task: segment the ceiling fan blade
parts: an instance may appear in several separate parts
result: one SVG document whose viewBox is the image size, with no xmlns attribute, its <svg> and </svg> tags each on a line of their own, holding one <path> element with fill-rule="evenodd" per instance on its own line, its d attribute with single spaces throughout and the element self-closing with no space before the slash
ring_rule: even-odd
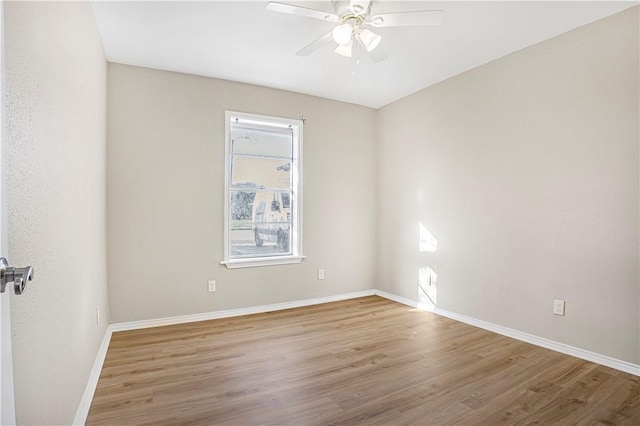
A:
<svg viewBox="0 0 640 426">
<path fill-rule="evenodd" d="M 370 17 L 366 22 L 374 27 L 414 26 L 431 26 L 440 25 L 444 19 L 444 10 L 426 10 L 424 11 L 417 11 L 380 14 Z"/>
<path fill-rule="evenodd" d="M 370 6 L 371 0 L 350 0 L 349 9 L 352 12 L 357 15 L 362 15 L 369 12 L 370 10 Z"/>
<path fill-rule="evenodd" d="M 266 10 L 269 11 L 290 14 L 318 19 L 330 22 L 336 23 L 340 21 L 339 17 L 334 14 L 314 9 L 312 9 L 276 2 L 269 2 L 266 6 Z"/>
<path fill-rule="evenodd" d="M 298 56 L 307 56 L 319 49 L 323 47 L 332 43 L 333 41 L 332 34 L 333 33 L 329 32 L 304 47 L 295 54 Z"/>
</svg>

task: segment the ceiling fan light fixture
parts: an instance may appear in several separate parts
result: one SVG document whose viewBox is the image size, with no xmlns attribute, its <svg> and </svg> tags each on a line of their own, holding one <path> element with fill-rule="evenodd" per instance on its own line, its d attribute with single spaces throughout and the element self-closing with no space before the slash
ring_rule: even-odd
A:
<svg viewBox="0 0 640 426">
<path fill-rule="evenodd" d="M 359 41 L 361 42 L 368 52 L 372 51 L 380 44 L 381 40 L 381 36 L 376 34 L 371 31 L 367 29 L 363 29 L 358 35 Z"/>
<path fill-rule="evenodd" d="M 352 57 L 352 53 L 353 41 L 351 40 L 346 44 L 339 44 L 335 50 L 335 53 L 339 54 L 346 57 Z"/>
<path fill-rule="evenodd" d="M 340 45 L 344 45 L 351 44 L 352 40 L 353 28 L 349 23 L 346 23 L 335 27 L 332 31 L 332 36 L 335 42 Z"/>
</svg>

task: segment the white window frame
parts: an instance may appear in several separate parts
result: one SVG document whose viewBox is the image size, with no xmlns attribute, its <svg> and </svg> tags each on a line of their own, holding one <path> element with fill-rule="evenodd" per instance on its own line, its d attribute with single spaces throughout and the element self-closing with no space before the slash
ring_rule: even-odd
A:
<svg viewBox="0 0 640 426">
<path fill-rule="evenodd" d="M 302 154 L 303 132 L 303 120 L 291 119 L 231 111 L 225 111 L 225 168 L 224 191 L 224 260 L 220 262 L 230 269 L 239 268 L 290 264 L 300 263 L 305 257 L 302 253 L 303 243 L 302 228 Z M 230 242 L 230 222 L 229 211 L 230 207 L 231 161 L 231 120 L 237 119 L 256 126 L 263 123 L 279 127 L 290 127 L 293 132 L 292 157 L 292 186 L 291 207 L 292 211 L 291 234 L 291 255 L 261 256 L 252 258 L 230 259 L 230 252 L 229 248 Z"/>
</svg>

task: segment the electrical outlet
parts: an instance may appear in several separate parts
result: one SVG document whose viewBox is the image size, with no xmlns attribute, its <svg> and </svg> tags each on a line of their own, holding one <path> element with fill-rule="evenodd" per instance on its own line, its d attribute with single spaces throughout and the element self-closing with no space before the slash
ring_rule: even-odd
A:
<svg viewBox="0 0 640 426">
<path fill-rule="evenodd" d="M 325 272 L 324 269 L 318 269 L 318 280 L 324 280 L 325 276 Z"/>
<path fill-rule="evenodd" d="M 96 324 L 99 325 L 100 321 L 100 310 L 99 306 L 96 306 Z"/>
<path fill-rule="evenodd" d="M 208 291 L 211 292 L 215 292 L 216 290 L 216 281 L 214 280 L 209 280 L 208 283 Z"/>
<path fill-rule="evenodd" d="M 554 299 L 554 302 L 553 313 L 557 315 L 564 316 L 565 312 L 565 302 L 564 300 Z"/>
</svg>

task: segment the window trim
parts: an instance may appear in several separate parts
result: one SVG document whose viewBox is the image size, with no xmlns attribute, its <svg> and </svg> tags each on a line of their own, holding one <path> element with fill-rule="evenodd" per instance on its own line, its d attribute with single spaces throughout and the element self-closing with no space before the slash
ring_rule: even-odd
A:
<svg viewBox="0 0 640 426">
<path fill-rule="evenodd" d="M 303 121 L 301 120 L 253 114 L 226 110 L 225 115 L 225 131 L 224 204 L 224 228 L 223 232 L 224 258 L 220 263 L 224 265 L 229 269 L 291 264 L 301 263 L 306 257 L 302 255 L 303 245 L 303 237 L 302 233 L 303 227 L 303 191 L 302 184 L 303 169 L 302 159 L 303 135 Z M 296 166 L 292 173 L 293 186 L 292 191 L 296 200 L 290 200 L 294 208 L 292 216 L 294 219 L 291 224 L 292 229 L 291 236 L 291 243 L 292 255 L 267 256 L 248 258 L 230 259 L 229 245 L 230 241 L 230 224 L 229 209 L 231 160 L 230 156 L 231 142 L 230 138 L 231 120 L 235 117 L 254 125 L 265 122 L 271 123 L 285 127 L 292 127 L 295 140 L 292 147 L 292 157 Z"/>
</svg>

